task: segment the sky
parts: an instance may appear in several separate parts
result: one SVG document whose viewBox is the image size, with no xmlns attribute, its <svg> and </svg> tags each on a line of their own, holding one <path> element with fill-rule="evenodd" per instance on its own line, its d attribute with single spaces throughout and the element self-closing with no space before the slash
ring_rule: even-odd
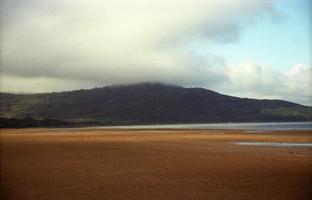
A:
<svg viewBox="0 0 312 200">
<path fill-rule="evenodd" d="M 310 0 L 172 0 L 1 0 L 0 83 L 1 92 L 30 93 L 63 91 L 104 86 L 114 84 L 127 84 L 141 82 L 160 82 L 190 87 L 202 87 L 230 95 L 263 99 L 281 99 L 312 106 L 312 55 L 312 24 L 311 19 L 312 5 Z"/>
</svg>

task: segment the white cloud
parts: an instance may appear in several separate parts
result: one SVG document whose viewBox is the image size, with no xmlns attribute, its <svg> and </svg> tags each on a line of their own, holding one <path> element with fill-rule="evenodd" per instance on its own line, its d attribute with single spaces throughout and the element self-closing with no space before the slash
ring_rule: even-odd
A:
<svg viewBox="0 0 312 200">
<path fill-rule="evenodd" d="M 192 55 L 184 50 L 191 41 L 198 40 L 205 42 L 229 42 L 237 40 L 243 27 L 264 13 L 273 14 L 269 1 L 257 0 L 252 2 L 245 0 L 224 0 L 218 1 L 196 0 L 191 1 L 171 0 L 162 1 L 154 0 L 112 1 L 108 0 L 100 1 L 66 0 L 58 1 L 20 0 L 20 7 L 14 4 L 4 3 L 4 8 L 2 24 L 1 62 L 2 66 L 2 73 L 18 76 L 60 78 L 84 80 L 93 81 L 97 83 L 131 82 L 137 79 L 167 79 L 167 81 L 179 79 L 181 83 L 184 79 L 196 80 L 211 63 L 201 63 L 201 66 L 193 66 Z"/>
<path fill-rule="evenodd" d="M 275 71 L 271 69 L 249 63 L 234 67 L 228 64 L 220 57 L 210 55 L 200 56 L 188 49 L 192 42 L 209 44 L 232 43 L 238 41 L 243 30 L 262 17 L 278 17 L 270 0 L 221 0 L 217 1 L 207 0 L 94 0 L 3 0 L 1 7 L 1 91 L 30 92 L 55 91 L 84 88 L 109 84 L 129 83 L 145 81 L 157 81 L 178 84 L 186 86 L 202 86 L 239 95 L 266 97 L 271 97 L 273 93 L 281 96 L 291 94 L 298 95 L 308 95 L 300 84 L 295 84 L 297 79 L 303 80 L 301 72 L 297 72 L 293 75 Z M 283 80 L 290 81 L 285 84 Z M 289 93 L 290 90 L 298 92 Z"/>
<path fill-rule="evenodd" d="M 312 105 L 312 92 L 311 88 L 312 84 L 312 66 L 302 64 L 298 64 L 294 66 L 286 72 L 279 71 L 274 69 L 270 66 L 256 64 L 251 61 L 247 61 L 237 65 L 228 65 L 225 74 L 227 74 L 228 80 L 221 85 L 216 86 L 215 89 L 223 92 L 227 94 L 244 97 L 246 97 L 276 99 L 283 99 L 301 103 L 307 105 Z"/>
<path fill-rule="evenodd" d="M 49 91 L 64 91 L 64 86 L 66 86 L 65 90 L 67 91 L 72 90 L 84 88 L 89 88 L 93 86 L 92 83 L 72 80 L 68 80 L 52 78 L 42 77 L 32 77 L 34 78 L 16 76 L 6 75 L 2 75 L 0 80 L 0 90 L 4 92 L 23 93 L 43 93 Z"/>
</svg>

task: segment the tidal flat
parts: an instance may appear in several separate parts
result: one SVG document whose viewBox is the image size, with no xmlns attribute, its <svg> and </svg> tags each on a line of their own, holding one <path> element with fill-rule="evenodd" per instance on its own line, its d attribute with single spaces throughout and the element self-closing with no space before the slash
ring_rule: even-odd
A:
<svg viewBox="0 0 312 200">
<path fill-rule="evenodd" d="M 236 199 L 275 200 L 312 199 L 312 148 L 308 146 L 302 146 L 238 145 L 239 142 L 256 143 L 292 143 L 296 144 L 307 143 L 312 143 L 312 131 L 259 131 L 251 133 L 237 130 L 189 130 L 173 129 L 167 130 L 147 129 L 143 130 L 123 129 L 74 128 L 68 129 L 38 128 L 34 129 L 2 129 L 0 134 L 1 148 L 1 199 L 36 200 L 53 199 L 62 200 L 73 199 L 144 200 L 189 200 L 204 199 L 221 200 Z"/>
</svg>

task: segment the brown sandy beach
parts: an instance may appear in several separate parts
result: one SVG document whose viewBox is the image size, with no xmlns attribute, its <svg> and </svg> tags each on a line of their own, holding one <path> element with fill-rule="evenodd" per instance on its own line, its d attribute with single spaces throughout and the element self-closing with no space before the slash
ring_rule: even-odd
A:
<svg viewBox="0 0 312 200">
<path fill-rule="evenodd" d="M 288 142 L 303 143 L 312 141 L 312 131 L 282 131 L 251 133 L 229 130 L 114 130 L 92 129 L 2 129 L 1 134 L 1 199 L 12 199 L 16 200 L 31 199 L 79 200 L 86 199 L 129 200 L 194 200 L 201 199 L 222 200 L 265 199 L 279 200 L 312 199 L 312 147 L 277 147 L 241 146 L 234 143 L 242 141 L 262 141 L 283 143 Z"/>
</svg>

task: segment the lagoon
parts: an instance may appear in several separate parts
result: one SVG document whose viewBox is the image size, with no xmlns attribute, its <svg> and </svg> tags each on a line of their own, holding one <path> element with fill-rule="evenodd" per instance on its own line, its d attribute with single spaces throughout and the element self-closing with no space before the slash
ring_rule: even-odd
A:
<svg viewBox="0 0 312 200">
<path fill-rule="evenodd" d="M 194 124 L 174 124 L 152 125 L 138 125 L 116 126 L 101 126 L 96 128 L 111 129 L 166 129 L 208 129 L 224 129 L 245 130 L 251 132 L 263 131 L 286 130 L 311 130 L 312 132 L 312 122 L 271 122 L 267 123 L 216 123 Z"/>
</svg>

